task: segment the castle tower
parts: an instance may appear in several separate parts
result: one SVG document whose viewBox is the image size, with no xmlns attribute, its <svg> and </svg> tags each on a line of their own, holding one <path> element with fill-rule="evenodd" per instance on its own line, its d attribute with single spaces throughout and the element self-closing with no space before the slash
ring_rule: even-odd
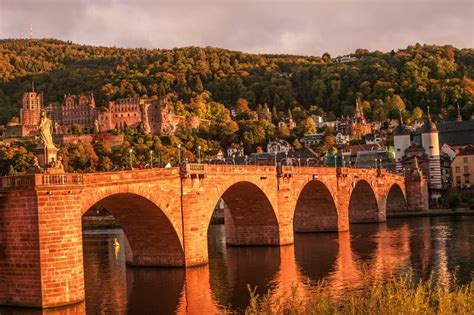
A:
<svg viewBox="0 0 474 315">
<path fill-rule="evenodd" d="M 404 125 L 402 116 L 400 111 L 400 117 L 399 124 L 395 130 L 394 133 L 395 158 L 396 162 L 396 170 L 399 175 L 403 174 L 403 172 L 401 160 L 405 154 L 405 150 L 410 146 L 411 140 L 411 133 Z"/>
<path fill-rule="evenodd" d="M 440 153 L 439 141 L 438 136 L 438 131 L 435 123 L 431 119 L 428 105 L 427 112 L 427 117 L 425 122 L 422 128 L 422 134 L 421 136 L 422 146 L 429 158 L 429 172 L 428 176 L 429 188 L 434 189 L 442 189 L 441 178 Z"/>
<path fill-rule="evenodd" d="M 34 85 L 32 82 L 32 91 L 24 93 L 22 100 L 22 108 L 20 112 L 20 122 L 22 126 L 22 136 L 30 135 L 30 133 L 36 131 L 38 124 L 40 120 L 40 114 L 43 107 L 43 99 L 42 94 L 36 93 L 34 90 Z"/>
</svg>

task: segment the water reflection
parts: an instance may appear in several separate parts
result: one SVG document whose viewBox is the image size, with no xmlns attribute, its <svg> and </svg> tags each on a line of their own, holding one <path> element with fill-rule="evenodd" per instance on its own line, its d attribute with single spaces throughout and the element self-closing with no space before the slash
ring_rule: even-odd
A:
<svg viewBox="0 0 474 315">
<path fill-rule="evenodd" d="M 332 290 L 335 297 L 353 290 L 357 291 L 364 287 L 367 278 L 385 279 L 413 269 L 413 277 L 426 279 L 432 272 L 436 279 L 445 282 L 452 278 L 455 271 L 460 282 L 465 283 L 471 279 L 471 273 L 474 269 L 474 217 L 451 218 L 392 219 L 385 224 L 363 224 L 351 225 L 351 233 L 296 234 L 294 245 L 280 247 L 226 247 L 223 226 L 212 226 L 209 230 L 209 265 L 189 269 L 171 268 L 140 268 L 126 267 L 124 245 L 118 252 L 114 246 L 115 237 L 120 244 L 126 244 L 122 230 L 114 230 L 84 233 L 84 248 L 86 303 L 63 309 L 46 311 L 11 308 L 0 308 L 0 314 L 74 314 L 89 313 L 138 314 L 149 313 L 170 314 L 174 312 L 216 314 L 227 308 L 241 310 L 247 306 L 248 296 L 247 284 L 256 287 L 259 294 L 270 292 L 275 297 L 288 293 L 292 286 L 296 286 L 298 297 L 310 294 L 315 282 L 324 280 Z"/>
</svg>

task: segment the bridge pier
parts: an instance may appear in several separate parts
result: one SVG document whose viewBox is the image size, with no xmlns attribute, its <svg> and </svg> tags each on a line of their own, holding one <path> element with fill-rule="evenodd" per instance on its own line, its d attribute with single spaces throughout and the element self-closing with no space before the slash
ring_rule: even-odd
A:
<svg viewBox="0 0 474 315">
<path fill-rule="evenodd" d="M 82 249 L 82 233 L 79 191 L 71 192 L 67 189 L 30 189 L 12 190 L 5 192 L 1 192 L 0 213 L 0 304 L 46 308 L 54 307 L 77 303 L 84 300 L 83 258 Z"/>
</svg>

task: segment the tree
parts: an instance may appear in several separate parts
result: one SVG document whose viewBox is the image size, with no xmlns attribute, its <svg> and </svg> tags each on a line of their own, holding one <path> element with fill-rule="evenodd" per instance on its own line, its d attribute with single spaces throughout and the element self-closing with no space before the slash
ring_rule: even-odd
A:
<svg viewBox="0 0 474 315">
<path fill-rule="evenodd" d="M 281 124 L 278 129 L 278 130 L 277 134 L 278 138 L 282 139 L 286 139 L 290 137 L 290 131 L 286 125 L 287 124 Z"/>
<path fill-rule="evenodd" d="M 423 112 L 421 108 L 417 106 L 413 109 L 412 114 L 412 118 L 416 121 L 421 121 L 423 117 Z"/>
<path fill-rule="evenodd" d="M 303 149 L 303 145 L 301 143 L 298 139 L 295 139 L 293 143 L 293 148 L 297 151 L 299 151 Z"/>
<path fill-rule="evenodd" d="M 245 98 L 240 98 L 236 101 L 235 110 L 236 114 L 238 114 L 247 113 L 251 111 L 249 107 L 248 102 Z"/>
<path fill-rule="evenodd" d="M 385 109 L 381 107 L 377 107 L 373 112 L 373 116 L 375 121 L 383 122 L 384 121 L 387 119 L 387 115 Z"/>
<path fill-rule="evenodd" d="M 305 121 L 303 127 L 303 134 L 316 134 L 317 130 L 316 124 L 312 118 L 311 117 L 307 117 Z"/>
<path fill-rule="evenodd" d="M 195 83 L 195 90 L 198 92 L 203 92 L 204 90 L 204 88 L 200 77 L 199 74 L 196 78 Z"/>
</svg>

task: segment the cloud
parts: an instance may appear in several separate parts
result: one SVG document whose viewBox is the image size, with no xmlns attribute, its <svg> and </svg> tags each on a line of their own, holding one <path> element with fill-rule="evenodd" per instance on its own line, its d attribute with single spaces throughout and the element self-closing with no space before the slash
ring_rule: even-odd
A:
<svg viewBox="0 0 474 315">
<path fill-rule="evenodd" d="M 212 46 L 257 53 L 282 53 L 320 55 L 326 51 L 336 56 L 352 52 L 358 48 L 386 51 L 405 47 L 416 42 L 434 44 L 452 44 L 458 47 L 474 47 L 474 3 L 470 0 L 397 0 L 318 0 L 283 1 L 257 0 L 181 0 L 167 1 L 83 0 L 79 1 L 65 0 L 0 0 L 0 38 L 27 37 L 32 23 L 34 37 L 58 38 L 75 42 L 95 45 L 127 47 L 166 48 L 189 46 Z"/>
</svg>

